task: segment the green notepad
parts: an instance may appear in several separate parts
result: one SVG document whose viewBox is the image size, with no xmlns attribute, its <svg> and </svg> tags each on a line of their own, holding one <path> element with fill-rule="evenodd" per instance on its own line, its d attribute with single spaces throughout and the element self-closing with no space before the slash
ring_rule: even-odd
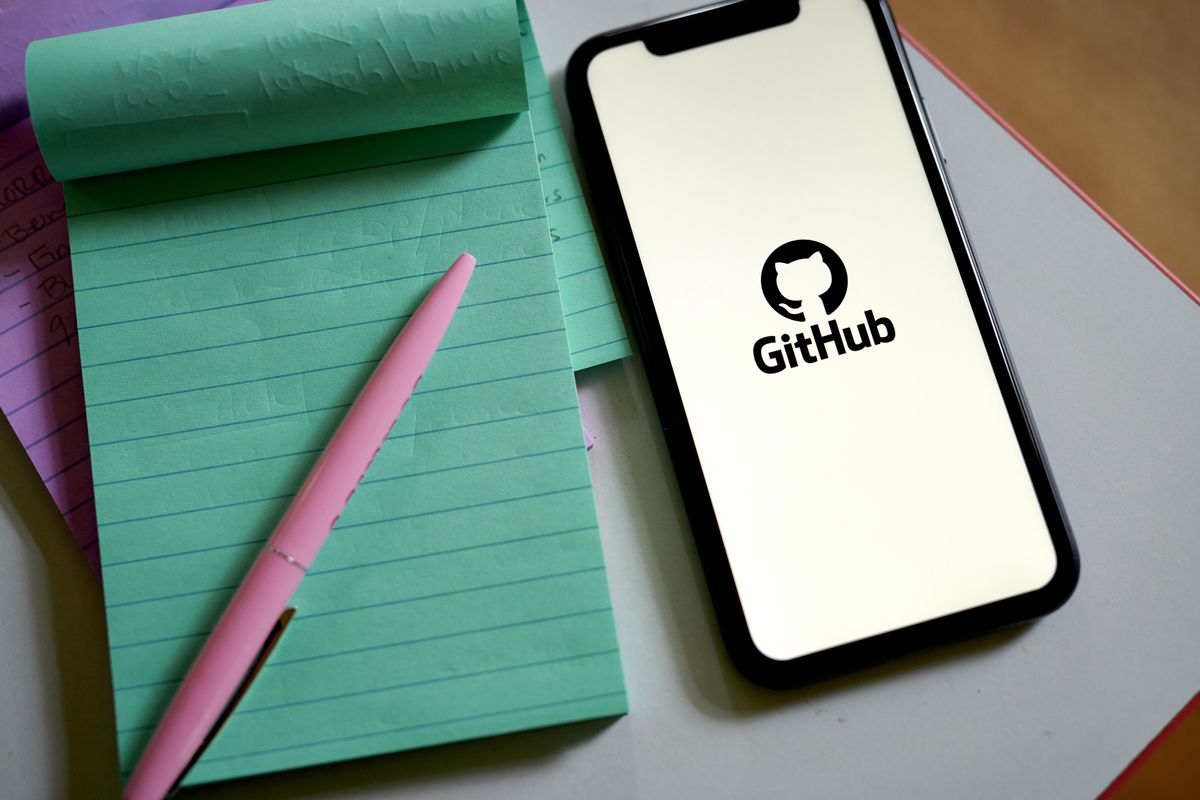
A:
<svg viewBox="0 0 1200 800">
<path fill-rule="evenodd" d="M 624 327 L 567 142 L 554 102 L 523 0 L 517 3 L 521 14 L 521 40 L 529 105 L 547 208 L 547 215 L 560 285 L 573 364 L 579 370 L 627 356 L 630 350 Z"/>
<path fill-rule="evenodd" d="M 66 184 L 122 768 L 127 774 L 216 618 L 370 371 L 422 297 L 461 249 L 475 253 L 480 265 L 439 353 L 295 598 L 298 613 L 246 697 L 186 782 L 203 782 L 620 713 L 626 702 L 576 400 L 568 339 L 530 113 L 525 109 L 516 8 L 498 0 L 458 0 L 457 7 L 407 0 L 402 10 L 366 3 L 276 2 L 34 44 L 28 66 L 33 117 L 52 168 L 87 177 Z M 253 61 L 260 84 L 306 74 L 298 95 L 280 94 L 264 104 L 243 73 Z M 323 122 L 313 144 L 290 141 L 305 109 L 319 115 L 326 100 L 342 119 Z M 378 67 L 383 85 L 363 88 L 402 107 L 381 111 L 370 97 L 342 97 L 356 68 L 367 83 Z M 189 116 L 209 134 L 193 137 L 178 121 Z M 102 173 L 137 166 L 139 157 L 163 165 L 134 172 Z M 235 69 L 218 55 L 229 50 L 249 60 Z M 80 88 L 72 70 L 98 75 L 94 85 Z M 458 91 L 454 104 L 425 95 Z M 135 103 L 148 94 L 159 102 L 152 110 Z M 441 103 L 455 121 L 436 124 Z M 464 116 L 470 97 L 480 118 Z M 378 132 L 379 120 L 403 130 Z"/>
</svg>

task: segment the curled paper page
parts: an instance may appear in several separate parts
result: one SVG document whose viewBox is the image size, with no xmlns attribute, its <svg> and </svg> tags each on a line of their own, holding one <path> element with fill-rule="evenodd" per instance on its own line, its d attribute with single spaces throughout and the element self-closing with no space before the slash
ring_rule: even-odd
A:
<svg viewBox="0 0 1200 800">
<path fill-rule="evenodd" d="M 51 4 L 41 0 L 5 0 L 0 5 L 0 128 L 5 128 L 28 116 L 24 67 L 27 45 L 33 40 L 219 8 L 232 4 L 227 0 L 85 0 L 54 0 Z"/>
<path fill-rule="evenodd" d="M 321 0 L 296 0 L 233 8 L 38 41 L 29 46 L 26 67 L 29 107 L 42 153 L 55 179 L 67 180 L 227 155 L 293 146 L 519 112 L 528 107 L 514 4 L 483 0 L 461 0 L 450 7 L 436 0 L 405 0 L 403 4 L 356 0 L 331 4 Z"/>
</svg>

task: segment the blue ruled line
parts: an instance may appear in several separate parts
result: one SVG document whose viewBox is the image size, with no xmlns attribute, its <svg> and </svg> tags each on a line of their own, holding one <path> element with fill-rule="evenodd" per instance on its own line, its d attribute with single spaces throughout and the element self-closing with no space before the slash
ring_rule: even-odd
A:
<svg viewBox="0 0 1200 800">
<path fill-rule="evenodd" d="M 18 406 L 8 411 L 6 415 L 10 418 L 23 409 L 34 403 L 72 381 L 80 377 L 81 373 L 76 372 L 30 399 Z M 46 350 L 43 350 L 25 361 L 21 362 L 18 366 L 22 365 L 28 361 L 41 355 Z M 0 373 L 0 379 L 9 373 Z M 57 345 L 62 342 L 56 342 Z"/>
<path fill-rule="evenodd" d="M 579 349 L 571 351 L 571 355 L 575 355 L 597 349 L 626 342 L 627 341 L 626 337 L 621 337 L 621 338 Z"/>
<path fill-rule="evenodd" d="M 576 449 L 579 445 L 575 444 L 568 447 L 534 453 L 506 457 L 498 459 L 462 464 L 419 472 L 361 481 L 360 485 L 366 485 L 394 481 L 471 468 L 491 465 L 561 453 Z M 294 491 L 281 495 L 250 499 L 196 508 L 178 510 L 134 518 L 109 521 L 103 523 L 106 529 L 113 526 L 135 523 L 181 515 L 219 510 L 258 503 L 264 503 L 293 498 Z M 177 595 L 166 595 L 163 599 L 173 597 Z M 133 604 L 133 601 L 116 605 Z"/>
<path fill-rule="evenodd" d="M 396 727 L 381 731 L 374 731 L 264 749 L 260 750 L 206 758 L 204 763 L 209 763 L 269 754 L 289 750 L 326 745 L 381 736 L 397 734 L 420 729 L 467 722 L 506 715 L 531 712 L 605 699 L 626 696 L 624 689 L 490 712 L 485 712 L 429 722 Z M 121 774 L 129 775 L 129 769 Z"/>
<path fill-rule="evenodd" d="M 302 376 L 337 370 L 380 363 L 378 358 L 284 373 L 229 382 L 175 390 L 153 394 L 87 404 L 88 409 L 197 392 Z M 457 345 L 441 347 L 437 352 L 445 352 L 472 347 L 482 346 L 561 332 L 566 329 L 562 327 L 548 330 L 502 337 Z"/>
<path fill-rule="evenodd" d="M 560 281 L 569 278 L 603 269 L 606 267 L 603 263 L 595 266 L 590 267 L 570 273 L 564 274 L 559 276 Z"/>
<path fill-rule="evenodd" d="M 162 358 L 199 352 L 290 338 L 296 336 L 340 330 L 365 325 L 387 322 L 395 322 L 407 319 L 412 315 L 394 316 L 292 332 L 270 336 L 185 349 L 87 364 L 83 368 L 87 370 L 158 358 Z M 461 304 L 459 309 L 475 308 L 505 301 L 547 295 L 555 292 L 548 291 L 530 295 Z M 478 264 L 477 269 L 553 256 L 552 252 Z"/>
<path fill-rule="evenodd" d="M 606 568 L 602 565 L 485 585 L 469 587 L 390 601 L 384 601 L 367 605 L 335 610 L 294 618 L 292 625 L 318 618 L 394 605 L 399 605 L 433 599 L 438 599 L 451 596 L 511 587 L 541 581 L 602 571 Z M 211 630 L 185 634 L 144 641 L 111 645 L 110 650 L 126 649 L 191 638 L 207 637 Z"/>
<path fill-rule="evenodd" d="M 180 470 L 94 483 L 96 487 L 108 486 L 211 470 L 257 463 L 282 458 L 316 454 L 322 452 L 323 448 L 310 449 L 248 459 Z M 405 433 L 395 433 L 388 436 L 386 441 L 418 437 L 466 428 L 496 424 L 535 417 L 543 415 L 576 410 L 577 406 L 570 406 L 523 414 Z M 117 563 L 135 563 L 142 559 L 137 559 L 131 562 L 115 562 L 104 565 L 110 567 Z"/>
<path fill-rule="evenodd" d="M 184 434 L 188 434 L 248 424 L 266 422 L 298 416 L 348 408 L 352 403 L 348 402 L 323 407 L 306 409 L 298 411 L 202 426 L 194 428 L 130 437 L 123 439 L 90 443 L 93 450 L 99 447 L 160 438 Z M 426 394 L 499 382 L 572 370 L 570 366 L 508 376 L 445 387 L 434 388 L 417 391 L 413 395 Z"/>
<path fill-rule="evenodd" d="M 23 152 L 0 166 L 0 170 L 4 170 L 33 154 L 39 151 L 36 146 Z"/>
<path fill-rule="evenodd" d="M 354 655 L 439 641 L 480 634 L 488 633 L 588 616 L 612 611 L 611 605 L 598 608 L 506 623 L 403 640 L 282 660 L 269 660 L 262 669 L 269 669 L 348 655 Z M 113 692 L 124 692 L 180 683 L 183 677 L 173 678 L 130 685 L 115 688 Z"/>
<path fill-rule="evenodd" d="M 49 438 L 59 433 L 71 425 L 85 419 L 85 414 L 81 414 L 63 423 L 58 427 L 50 431 L 37 439 L 27 443 L 23 443 L 24 449 L 29 450 Z"/>
<path fill-rule="evenodd" d="M 256 184 L 152 201 L 132 204 L 125 206 L 72 213 L 72 218 L 117 212 L 147 206 L 198 199 L 204 197 L 247 191 L 266 187 L 353 173 L 455 157 L 473 155 L 477 153 L 523 146 L 532 143 L 531 139 L 517 142 L 488 146 L 391 162 L 386 162 L 308 175 L 304 175 Z"/>
<path fill-rule="evenodd" d="M 594 231 L 590 229 L 578 233 L 560 237 L 556 240 L 552 240 L 552 245 L 584 236 L 593 235 Z"/>
<path fill-rule="evenodd" d="M 539 182 L 541 178 L 535 177 L 520 180 L 412 197 L 315 212 L 259 222 L 144 240 L 72 251 L 75 256 L 124 248 L 179 240 L 201 236 L 238 231 L 339 214 L 404 204 L 414 202 Z M 88 291 L 150 281 L 164 280 L 207 272 L 203 271 L 162 276 L 142 280 L 87 287 L 79 291 Z"/>
<path fill-rule="evenodd" d="M 387 246 L 427 238 L 433 234 L 426 233 L 374 242 L 259 260 L 189 272 L 176 275 L 142 279 L 74 290 L 78 294 L 97 289 L 106 289 L 181 277 L 187 277 L 267 264 L 291 261 L 306 258 Z M 79 330 L 89 330 L 124 324 L 182 316 L 251 305 L 278 300 L 321 294 L 333 291 L 344 291 L 392 282 L 424 278 L 426 274 L 391 276 L 373 281 L 243 302 L 225 305 L 109 322 L 79 327 Z M 545 215 L 450 230 L 441 231 L 438 235 L 456 234 L 546 219 Z"/>
<path fill-rule="evenodd" d="M 284 709 L 293 707 L 401 690 L 411 688 L 496 674 L 618 654 L 618 648 L 607 649 L 542 660 L 525 662 L 469 672 L 446 675 L 416 681 L 412 681 L 350 692 L 292 701 L 271 705 L 239 708 L 234 711 L 232 716 L 247 715 Z"/>
<path fill-rule="evenodd" d="M 582 487 L 575 487 L 483 502 L 427 512 L 423 512 L 350 525 L 339 526 L 338 530 L 401 521 L 409 519 L 432 516 L 483 507 L 499 505 L 571 492 L 591 488 L 590 484 Z M 178 551 L 119 562 L 105 562 L 104 567 L 182 556 L 261 544 L 266 541 L 265 537 L 248 541 L 223 544 L 183 551 Z"/>
<path fill-rule="evenodd" d="M 591 306 L 564 314 L 564 317 L 568 317 L 584 313 L 616 304 L 614 300 Z"/>
</svg>

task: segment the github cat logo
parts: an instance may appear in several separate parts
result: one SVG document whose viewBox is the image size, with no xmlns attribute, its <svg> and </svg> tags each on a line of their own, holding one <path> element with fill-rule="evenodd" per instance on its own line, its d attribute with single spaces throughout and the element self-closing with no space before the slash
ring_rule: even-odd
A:
<svg viewBox="0 0 1200 800">
<path fill-rule="evenodd" d="M 896 339 L 896 327 L 892 320 L 870 308 L 857 312 L 843 312 L 843 318 L 849 315 L 853 321 L 844 326 L 832 315 L 843 305 L 848 289 L 848 272 L 840 257 L 828 246 L 812 240 L 794 240 L 779 246 L 767 258 L 760 273 L 762 294 L 773 311 L 790 320 L 809 325 L 760 338 L 753 343 L 752 353 L 755 366 L 762 374 L 778 374 L 805 364 L 810 365 L 891 343 Z M 806 314 L 820 315 L 823 310 L 824 320 L 806 320 Z"/>
<path fill-rule="evenodd" d="M 806 311 L 823 308 L 825 316 L 832 315 L 844 300 L 848 287 L 847 271 L 841 259 L 831 248 L 813 240 L 794 240 L 779 246 L 766 258 L 761 275 L 761 285 L 764 297 L 773 310 L 788 319 L 800 322 L 806 321 Z"/>
</svg>

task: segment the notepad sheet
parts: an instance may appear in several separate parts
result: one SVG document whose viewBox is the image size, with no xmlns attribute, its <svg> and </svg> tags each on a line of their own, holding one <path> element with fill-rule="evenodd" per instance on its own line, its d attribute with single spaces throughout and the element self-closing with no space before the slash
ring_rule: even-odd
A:
<svg viewBox="0 0 1200 800">
<path fill-rule="evenodd" d="M 626 333 L 580 183 L 536 43 L 523 0 L 519 0 L 521 43 L 525 67 L 525 79 L 547 209 L 549 229 L 556 261 L 573 364 L 579 370 L 625 357 L 631 353 Z"/>
<path fill-rule="evenodd" d="M 460 250 L 472 251 L 480 264 L 440 351 L 295 598 L 297 614 L 249 692 L 187 780 L 201 782 L 620 713 L 626 704 L 530 113 L 524 112 L 68 181 L 66 190 L 122 767 L 128 773 L 214 622 L 364 381 L 416 305 Z M 451 70 L 493 64 L 520 85 L 516 8 L 494 0 L 467 0 L 468 10 L 409 29 L 413 4 L 400 17 L 379 17 L 363 2 L 354 36 L 376 37 L 389 56 L 418 60 L 450 39 L 429 40 L 445 22 L 487 39 L 454 42 L 472 52 L 426 55 Z M 35 120 L 94 121 L 59 138 L 60 147 L 91 136 L 107 111 L 53 97 L 59 62 L 90 42 L 46 44 L 29 74 Z M 293 26 L 320 58 L 327 38 L 307 38 L 346 24 L 344 10 L 306 4 L 322 21 L 298 17 L 295 4 L 220 13 L 223 21 Z M 139 42 L 196 29 L 172 25 L 116 35 Z M 122 41 L 106 33 L 99 45 L 123 54 Z M 195 77 L 217 111 L 223 96 Z"/>
<path fill-rule="evenodd" d="M 68 184 L 79 311 L 122 767 L 129 770 L 212 624 L 366 377 L 417 303 L 460 249 L 476 253 L 480 266 L 439 354 L 296 597 L 297 617 L 226 729 L 189 777 L 199 782 L 623 712 L 625 699 L 529 116 L 513 116 Z"/>
</svg>

